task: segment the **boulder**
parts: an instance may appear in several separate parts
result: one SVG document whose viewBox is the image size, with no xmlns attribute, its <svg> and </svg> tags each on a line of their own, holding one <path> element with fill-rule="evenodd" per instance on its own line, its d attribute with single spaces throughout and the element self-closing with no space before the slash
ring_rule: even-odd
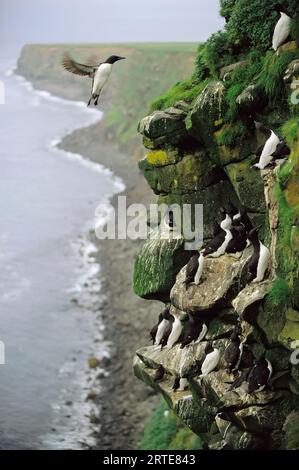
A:
<svg viewBox="0 0 299 470">
<path fill-rule="evenodd" d="M 260 175 L 260 172 L 252 168 L 251 167 L 254 159 L 250 158 L 237 163 L 232 163 L 226 166 L 225 165 L 225 170 L 230 180 L 241 203 L 246 210 L 250 212 L 261 213 L 265 213 L 266 209 L 266 206 L 264 194 L 264 187 L 263 180 Z M 251 190 L 254 186 L 254 191 Z"/>
<path fill-rule="evenodd" d="M 263 391 L 250 394 L 246 393 L 246 389 L 242 387 L 232 391 L 228 391 L 234 380 L 234 375 L 223 369 L 219 369 L 210 373 L 207 377 L 202 378 L 198 377 L 193 378 L 190 386 L 193 394 L 196 394 L 201 397 L 205 397 L 210 405 L 216 408 L 218 412 L 232 409 L 239 410 L 253 406 L 264 406 L 282 399 L 288 395 L 287 392 L 282 391 L 278 392 L 278 391 L 275 392 L 265 389 Z"/>
<path fill-rule="evenodd" d="M 242 116 L 246 117 L 246 113 L 248 117 L 251 113 L 253 116 L 258 112 L 265 106 L 266 102 L 263 91 L 258 85 L 249 85 L 236 99 L 236 103 Z"/>
<path fill-rule="evenodd" d="M 172 388 L 174 381 L 174 375 L 166 374 L 162 381 L 158 383 L 154 381 L 155 369 L 148 368 L 138 356 L 135 356 L 133 366 L 136 377 L 143 381 L 154 389 L 163 396 L 166 401 L 180 419 L 194 432 L 198 434 L 207 433 L 211 426 L 214 419 L 214 410 L 206 404 L 195 401 L 190 391 L 189 390 L 173 392 Z"/>
<path fill-rule="evenodd" d="M 289 64 L 287 69 L 286 70 L 284 78 L 284 81 L 288 83 L 289 82 L 290 82 L 294 79 L 298 78 L 299 76 L 299 59 L 295 59 Z"/>
<path fill-rule="evenodd" d="M 143 172 L 145 178 L 155 194 L 183 194 L 190 193 L 201 190 L 220 180 L 222 178 L 226 178 L 225 173 L 217 167 L 210 161 L 206 152 L 200 151 L 176 157 L 173 153 L 167 153 L 160 150 L 155 152 L 150 152 L 146 158 L 139 163 L 139 167 Z M 156 159 L 152 158 L 155 153 Z M 171 159 L 176 160 L 170 163 Z M 154 161 L 154 163 L 149 162 Z"/>
<path fill-rule="evenodd" d="M 171 291 L 170 297 L 172 304 L 181 310 L 197 312 L 198 316 L 201 312 L 205 312 L 208 310 L 230 306 L 232 301 L 239 291 L 245 284 L 245 272 L 244 268 L 253 250 L 250 248 L 245 250 L 240 259 L 236 259 L 228 255 L 225 255 L 218 258 L 206 258 L 202 278 L 202 282 L 197 286 L 191 283 L 186 290 L 185 284 L 186 266 L 180 271 L 177 277 L 176 282 Z"/>
<path fill-rule="evenodd" d="M 142 247 L 140 252 L 137 257 L 134 267 L 134 292 L 141 297 L 148 299 L 153 299 L 167 301 L 169 298 L 169 293 L 175 281 L 176 275 L 192 254 L 184 249 L 184 240 L 181 236 L 176 234 L 172 239 L 167 238 L 165 239 L 159 237 L 147 240 Z"/>
<path fill-rule="evenodd" d="M 240 291 L 236 298 L 232 301 L 232 305 L 239 316 L 242 316 L 246 309 L 250 306 L 256 302 L 261 301 L 266 295 L 269 291 L 272 285 L 272 280 L 266 280 L 259 283 L 248 284 L 244 289 Z"/>
<path fill-rule="evenodd" d="M 248 66 L 248 61 L 241 61 L 222 67 L 220 70 L 220 79 L 224 81 L 227 80 L 227 79 L 231 73 L 235 71 L 245 67 L 247 64 Z"/>
<path fill-rule="evenodd" d="M 161 346 L 149 346 L 137 350 L 136 354 L 148 368 L 156 369 L 161 363 L 167 372 L 173 375 L 189 376 L 203 358 L 206 342 L 202 342 L 195 344 L 187 345 L 185 348 L 181 349 L 179 344 L 176 345 L 169 349 L 165 347 L 161 351 Z"/>
<path fill-rule="evenodd" d="M 142 119 L 137 130 L 144 136 L 144 146 L 148 148 L 157 148 L 165 144 L 170 145 L 174 145 L 178 144 L 186 139 L 188 135 L 187 134 L 185 123 L 186 112 L 184 110 L 175 108 L 170 108 L 163 111 L 156 111 L 150 115 Z"/>
<path fill-rule="evenodd" d="M 210 158 L 216 163 L 218 163 L 218 150 L 214 137 L 212 133 L 218 129 L 222 122 L 222 114 L 223 110 L 225 86 L 222 81 L 210 82 L 199 95 L 186 119 L 186 126 L 189 133 L 197 140 L 204 143 L 206 147 L 210 150 Z"/>
</svg>

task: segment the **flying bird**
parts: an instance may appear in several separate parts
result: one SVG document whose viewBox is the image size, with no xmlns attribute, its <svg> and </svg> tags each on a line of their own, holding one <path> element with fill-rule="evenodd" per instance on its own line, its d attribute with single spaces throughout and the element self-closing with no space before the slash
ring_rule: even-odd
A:
<svg viewBox="0 0 299 470">
<path fill-rule="evenodd" d="M 75 61 L 69 54 L 65 54 L 62 61 L 62 64 L 65 69 L 66 70 L 74 74 L 82 76 L 89 76 L 92 80 L 92 87 L 91 96 L 89 100 L 87 105 L 89 106 L 94 99 L 94 105 L 97 105 L 99 97 L 111 74 L 113 65 L 116 62 L 125 59 L 125 57 L 114 55 L 107 58 L 105 62 L 95 65 L 82 64 Z"/>
</svg>

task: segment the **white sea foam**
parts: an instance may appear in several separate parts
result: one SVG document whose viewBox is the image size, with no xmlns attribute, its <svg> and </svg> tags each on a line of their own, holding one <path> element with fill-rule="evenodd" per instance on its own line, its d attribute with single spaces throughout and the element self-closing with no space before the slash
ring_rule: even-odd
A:
<svg viewBox="0 0 299 470">
<path fill-rule="evenodd" d="M 100 430 L 98 406 L 91 400 L 86 400 L 86 392 L 92 388 L 101 392 L 100 372 L 104 377 L 109 374 L 100 368 L 92 370 L 88 368 L 86 355 L 94 355 L 98 357 L 110 357 L 110 344 L 105 341 L 103 337 L 104 324 L 101 319 L 100 311 L 104 295 L 101 291 L 101 282 L 99 276 L 101 268 L 97 258 L 97 246 L 91 241 L 90 234 L 93 221 L 82 229 L 82 234 L 75 240 L 70 241 L 77 261 L 77 266 L 72 285 L 67 292 L 74 303 L 74 310 L 79 309 L 79 316 L 80 328 L 88 331 L 86 346 L 81 354 L 74 354 L 75 358 L 69 360 L 62 364 L 59 375 L 64 379 L 65 387 L 60 390 L 60 396 L 52 405 L 54 416 L 53 426 L 57 430 L 41 437 L 42 442 L 48 448 L 73 449 L 96 446 L 95 435 L 98 435 Z M 92 108 L 87 108 L 85 103 L 68 100 L 51 95 L 49 92 L 36 90 L 25 78 L 15 74 L 14 69 L 8 71 L 6 76 L 11 77 L 13 74 L 23 87 L 33 94 L 32 105 L 39 106 L 44 100 L 55 103 L 59 103 L 65 106 L 82 108 L 82 112 L 86 117 L 86 121 L 82 124 L 72 128 L 62 135 L 58 136 L 49 143 L 50 150 L 60 154 L 62 158 L 67 158 L 77 164 L 83 165 L 93 171 L 109 176 L 113 181 L 111 192 L 100 202 L 108 207 L 110 198 L 115 194 L 124 190 L 125 186 L 122 180 L 101 164 L 85 159 L 82 155 L 65 151 L 57 147 L 64 137 L 74 131 L 91 125 L 99 121 L 102 117 L 102 113 Z M 103 218 L 97 219 L 98 223 L 103 224 L 107 223 L 107 215 L 103 214 Z"/>
</svg>

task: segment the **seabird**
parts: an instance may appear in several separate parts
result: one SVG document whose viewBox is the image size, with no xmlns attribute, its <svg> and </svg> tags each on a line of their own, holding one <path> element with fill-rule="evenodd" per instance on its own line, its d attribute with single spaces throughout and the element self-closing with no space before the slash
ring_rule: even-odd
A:
<svg viewBox="0 0 299 470">
<path fill-rule="evenodd" d="M 118 61 L 125 59 L 125 57 L 114 55 L 107 58 L 106 61 L 96 65 L 92 65 L 82 64 L 75 61 L 69 54 L 65 54 L 62 61 L 62 64 L 65 69 L 70 72 L 82 76 L 89 76 L 92 80 L 92 87 L 91 96 L 88 102 L 88 107 L 93 99 L 94 101 L 94 105 L 97 105 L 99 97 L 103 89 L 109 78 L 112 71 L 113 64 Z"/>
<path fill-rule="evenodd" d="M 281 142 L 280 138 L 274 133 L 274 131 L 266 127 L 262 123 L 255 122 L 256 128 L 262 132 L 267 138 L 266 143 L 258 149 L 256 153 L 259 158 L 259 162 L 254 164 L 253 167 L 260 169 L 264 169 L 270 164 L 273 159 L 273 155 L 277 150 L 278 147 Z"/>
<path fill-rule="evenodd" d="M 264 358 L 264 353 L 259 360 L 256 360 L 254 365 L 250 371 L 248 377 L 248 393 L 250 394 L 254 392 L 259 392 L 263 390 L 270 379 L 272 375 L 272 367 L 271 362 Z"/>
<path fill-rule="evenodd" d="M 242 357 L 243 349 L 243 343 L 241 342 L 239 337 L 236 331 L 234 331 L 231 335 L 229 344 L 226 348 L 224 354 L 224 360 L 230 372 L 231 371 L 236 370 L 239 366 Z"/>
<path fill-rule="evenodd" d="M 269 264 L 270 258 L 270 252 L 268 248 L 259 240 L 258 235 L 259 226 L 250 231 L 248 235 L 248 238 L 252 245 L 254 250 L 252 255 L 248 263 L 248 283 L 252 282 L 255 283 L 260 282 L 264 280 L 265 274 Z"/>
<path fill-rule="evenodd" d="M 188 382 L 187 378 L 179 377 L 177 376 L 174 381 L 174 383 L 172 387 L 172 390 L 177 391 L 185 391 L 188 386 Z"/>
<path fill-rule="evenodd" d="M 160 339 L 159 345 L 161 346 L 161 350 L 162 349 L 167 345 L 168 339 L 172 331 L 172 328 L 174 320 L 174 316 L 170 314 L 169 315 L 170 317 L 169 322 L 166 328 L 161 340 Z"/>
<path fill-rule="evenodd" d="M 171 314 L 170 313 L 169 308 L 166 308 L 161 314 L 162 319 L 157 326 L 157 330 L 154 343 L 155 345 L 159 345 L 169 325 L 173 318 Z"/>
<path fill-rule="evenodd" d="M 190 264 L 190 268 L 193 268 L 188 271 L 188 266 L 187 264 L 186 278 L 190 284 L 189 280 L 195 271 L 194 282 L 197 286 L 199 283 L 202 275 L 204 264 L 204 259 L 207 257 L 211 257 L 216 258 L 221 256 L 226 253 L 226 249 L 231 239 L 233 238 L 230 230 L 232 225 L 232 218 L 228 215 L 224 209 L 221 209 L 221 213 L 223 218 L 220 224 L 220 229 L 216 225 L 214 233 L 216 233 L 213 238 L 205 247 L 198 256 L 197 261 L 197 268 L 195 273 L 196 264 L 194 259 Z"/>
<path fill-rule="evenodd" d="M 163 380 L 165 373 L 166 372 L 164 367 L 161 363 L 155 373 L 154 377 L 154 381 L 156 382 L 159 382 Z"/>
<path fill-rule="evenodd" d="M 227 213 L 231 216 L 233 223 L 234 224 L 239 223 L 237 224 L 242 224 L 246 229 L 248 233 L 253 227 L 245 209 L 243 208 L 240 209 L 236 207 L 230 202 L 229 203 L 227 207 Z"/>
<path fill-rule="evenodd" d="M 280 18 L 275 27 L 272 40 L 272 46 L 275 52 L 276 50 L 286 42 L 291 32 L 291 27 L 292 19 L 287 15 L 285 10 L 283 6 L 278 4 L 275 8 L 276 11 L 280 13 Z"/>
<path fill-rule="evenodd" d="M 158 323 L 153 326 L 150 332 L 150 337 L 154 345 L 156 337 L 158 329 L 158 328 L 160 324 L 163 320 L 163 313 L 162 311 L 159 315 L 158 319 Z"/>
<path fill-rule="evenodd" d="M 180 348 L 182 349 L 186 346 L 193 343 L 197 343 L 201 342 L 204 338 L 208 330 L 207 325 L 200 319 L 195 319 L 192 314 L 188 314 L 190 319 L 185 323 L 184 329 L 182 335 L 182 339 Z"/>
<path fill-rule="evenodd" d="M 178 340 L 181 335 L 183 328 L 182 322 L 181 321 L 178 317 L 173 315 L 174 319 L 172 326 L 171 332 L 168 338 L 167 342 L 166 347 L 171 349 Z"/>
<path fill-rule="evenodd" d="M 208 342 L 206 346 L 205 351 L 205 358 L 202 364 L 201 369 L 201 377 L 205 377 L 217 367 L 220 357 L 220 353 L 218 349 L 213 347 L 212 342 Z"/>
<path fill-rule="evenodd" d="M 231 227 L 232 238 L 228 245 L 226 249 L 226 253 L 229 254 L 239 257 L 243 254 L 242 253 L 248 245 L 248 237 L 247 231 L 244 225 L 240 223 L 237 226 L 236 223 Z"/>
</svg>

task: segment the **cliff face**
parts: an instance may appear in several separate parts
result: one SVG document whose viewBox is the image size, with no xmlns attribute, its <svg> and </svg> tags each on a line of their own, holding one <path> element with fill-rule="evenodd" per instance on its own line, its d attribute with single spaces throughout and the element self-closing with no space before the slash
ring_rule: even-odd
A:
<svg viewBox="0 0 299 470">
<path fill-rule="evenodd" d="M 208 326 L 208 332 L 203 342 L 181 348 L 179 343 L 170 349 L 157 346 L 146 346 L 137 351 L 134 363 L 135 374 L 160 393 L 182 421 L 211 449 L 299 449 L 299 367 L 290 357 L 299 345 L 299 294 L 298 273 L 299 229 L 298 225 L 299 207 L 299 130 L 298 105 L 293 94 L 299 75 L 299 50 L 295 40 L 280 48 L 277 54 L 261 48 L 257 58 L 257 51 L 247 43 L 236 53 L 223 54 L 226 63 L 211 62 L 211 54 L 207 57 L 207 50 L 200 49 L 197 59 L 197 74 L 183 91 L 177 87 L 153 104 L 160 108 L 142 120 L 139 126 L 147 152 L 139 166 L 152 190 L 158 195 L 158 204 L 203 204 L 203 226 L 204 242 L 212 237 L 214 221 L 219 219 L 219 208 L 231 202 L 247 212 L 253 226 L 262 225 L 258 236 L 270 250 L 271 260 L 264 282 L 247 284 L 247 264 L 253 249 L 249 246 L 238 260 L 226 254 L 219 259 L 206 259 L 202 280 L 198 286 L 192 284 L 185 289 L 185 266 L 192 253 L 184 251 L 184 237 L 177 236 L 171 240 L 147 240 L 136 261 L 134 279 L 135 292 L 143 298 L 162 300 L 168 304 L 172 315 L 186 321 L 186 311 L 204 319 Z M 229 390 L 239 372 L 230 373 L 222 356 L 237 325 L 245 348 L 238 371 L 250 370 L 255 359 L 264 354 L 274 367 L 271 379 L 264 390 L 250 394 L 242 389 Z M 291 153 L 284 165 L 260 171 L 250 168 L 255 159 L 255 151 L 265 140 L 254 127 L 254 120 L 262 122 L 276 131 L 289 145 Z M 200 377 L 199 366 L 204 357 L 207 341 L 213 341 L 220 352 L 220 361 L 216 369 L 206 377 Z M 182 392 L 171 390 L 175 376 L 188 377 L 188 388 Z M 161 363 L 167 373 L 158 384 L 154 379 L 155 372 Z M 233 14 L 225 1 L 221 4 L 229 18 Z M 236 62 L 230 64 L 228 59 L 237 58 Z M 272 30 L 274 16 L 269 23 Z M 241 0 L 234 2 L 236 9 Z"/>
</svg>

